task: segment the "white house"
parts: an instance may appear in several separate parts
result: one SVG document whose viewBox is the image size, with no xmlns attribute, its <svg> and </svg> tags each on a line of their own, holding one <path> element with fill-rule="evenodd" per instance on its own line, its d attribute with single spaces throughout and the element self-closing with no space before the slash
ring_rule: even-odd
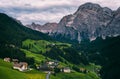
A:
<svg viewBox="0 0 120 79">
<path fill-rule="evenodd" d="M 68 67 L 66 67 L 62 69 L 62 72 L 69 73 L 71 72 L 71 69 Z"/>
<path fill-rule="evenodd" d="M 48 65 L 51 65 L 55 63 L 52 61 L 47 62 Z"/>
<path fill-rule="evenodd" d="M 54 68 L 58 66 L 59 62 L 56 60 L 52 61 L 48 61 L 47 64 L 50 68 Z"/>
<path fill-rule="evenodd" d="M 9 62 L 10 62 L 11 59 L 9 58 L 4 58 L 4 61 Z"/>
<path fill-rule="evenodd" d="M 28 64 L 25 62 L 19 62 L 21 63 L 17 63 L 13 65 L 13 69 L 18 69 L 20 71 L 24 71 L 28 69 Z"/>
</svg>

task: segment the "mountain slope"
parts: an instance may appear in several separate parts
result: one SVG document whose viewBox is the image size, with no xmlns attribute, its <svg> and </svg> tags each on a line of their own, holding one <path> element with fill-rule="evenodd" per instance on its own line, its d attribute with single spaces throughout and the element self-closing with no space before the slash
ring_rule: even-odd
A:
<svg viewBox="0 0 120 79">
<path fill-rule="evenodd" d="M 32 25 L 27 25 L 27 27 L 31 28 L 32 26 L 32 29 L 36 30 L 36 28 L 39 32 L 40 31 L 44 33 L 46 33 L 53 37 L 57 39 L 61 39 L 61 40 L 65 39 L 81 41 L 81 40 L 88 39 L 93 40 L 97 38 L 98 37 L 106 38 L 104 37 L 109 36 L 116 36 L 120 34 L 119 32 L 120 24 L 119 25 L 120 21 L 119 19 L 120 15 L 119 16 L 120 12 L 119 9 L 115 11 L 113 11 L 110 9 L 106 7 L 101 7 L 100 5 L 92 3 L 86 3 L 82 5 L 81 5 L 75 13 L 73 14 L 68 15 L 63 17 L 58 24 L 56 22 L 56 25 L 53 25 L 53 23 L 49 23 L 49 25 L 46 25 L 46 24 L 42 26 L 38 24 L 34 24 L 34 26 Z M 34 28 L 35 26 L 35 29 Z"/>
<path fill-rule="evenodd" d="M 35 31 L 34 31 L 30 29 L 25 27 L 17 22 L 17 21 L 10 17 L 5 14 L 1 13 L 0 14 L 0 18 L 1 16 L 0 21 L 0 44 L 5 43 L 3 44 L 7 43 L 17 45 L 21 45 L 21 41 L 24 40 L 28 38 L 33 39 L 43 39 L 48 40 L 51 38 L 46 35 L 42 33 Z"/>
<path fill-rule="evenodd" d="M 103 40 L 102 38 L 97 38 L 97 39 L 93 41 L 88 43 L 88 42 L 81 45 L 79 46 L 82 46 L 78 48 L 82 50 L 80 51 L 84 51 L 84 54 L 85 52 L 87 56 L 89 61 L 92 62 L 93 62 L 102 66 L 102 68 L 100 72 L 101 74 L 101 78 L 104 79 L 120 79 L 120 74 L 119 76 L 120 70 L 119 66 L 120 68 L 120 36 L 116 36 L 118 37 L 107 37 L 107 38 Z"/>
<path fill-rule="evenodd" d="M 22 79 L 20 78 L 25 79 L 27 79 L 26 75 L 23 73 L 21 73 L 15 70 L 12 70 L 12 64 L 7 62 L 4 62 L 4 61 L 0 59 L 0 73 L 1 79 Z M 14 75 L 14 73 L 15 73 L 15 74 Z"/>
<path fill-rule="evenodd" d="M 53 40 L 50 37 L 45 34 L 42 33 L 28 28 L 19 23 L 14 19 L 6 15 L 7 14 L 0 13 L 0 18 L 1 16 L 0 21 L 0 50 L 1 48 L 0 53 L 0 58 L 8 57 L 13 58 L 17 58 L 22 61 L 27 61 L 27 60 L 29 61 L 29 58 L 26 58 L 26 54 L 19 49 L 22 47 L 22 41 L 26 40 L 26 39 L 41 40 L 41 39 L 46 40 Z M 31 57 L 30 59 L 33 60 Z M 32 62 L 31 64 L 33 64 Z"/>
</svg>

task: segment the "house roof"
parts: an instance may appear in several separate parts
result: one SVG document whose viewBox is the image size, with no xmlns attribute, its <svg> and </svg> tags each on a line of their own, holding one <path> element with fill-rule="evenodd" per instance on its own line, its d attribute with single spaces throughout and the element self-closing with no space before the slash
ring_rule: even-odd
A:
<svg viewBox="0 0 120 79">
<path fill-rule="evenodd" d="M 29 65 L 25 62 L 21 62 L 13 65 L 15 67 L 19 67 L 20 69 L 23 65 L 27 66 Z"/>
<path fill-rule="evenodd" d="M 24 65 L 28 65 L 28 63 L 26 62 L 21 62 L 18 64 Z"/>
<path fill-rule="evenodd" d="M 10 60 L 10 58 L 4 58 L 4 60 Z"/>
<path fill-rule="evenodd" d="M 5 57 L 7 58 L 3 58 L 6 59 L 11 59 L 9 57 Z"/>
<path fill-rule="evenodd" d="M 21 68 L 22 66 L 22 64 L 15 64 L 12 66 Z"/>
<path fill-rule="evenodd" d="M 12 59 L 13 62 L 18 62 L 20 60 L 16 59 Z"/>
</svg>

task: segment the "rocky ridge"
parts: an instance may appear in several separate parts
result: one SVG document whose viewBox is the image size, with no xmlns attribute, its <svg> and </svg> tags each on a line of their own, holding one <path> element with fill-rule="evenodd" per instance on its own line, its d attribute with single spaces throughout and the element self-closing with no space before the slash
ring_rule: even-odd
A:
<svg viewBox="0 0 120 79">
<path fill-rule="evenodd" d="M 120 8 L 119 8 L 115 11 L 113 11 L 110 9 L 106 7 L 101 7 L 100 5 L 92 3 L 86 3 L 82 5 L 81 5 L 75 13 L 65 16 L 61 19 L 59 23 L 46 23 L 45 25 L 41 25 L 33 23 L 30 25 L 26 25 L 26 26 L 35 30 L 37 30 L 41 32 L 46 33 L 55 38 L 57 37 L 57 38 L 57 39 L 62 38 L 67 38 L 71 40 L 75 40 L 80 41 L 84 39 L 88 39 L 93 40 L 97 38 L 98 37 L 106 38 L 104 37 L 109 36 L 116 36 L 120 35 Z M 56 36 L 60 36 L 58 37 Z"/>
</svg>

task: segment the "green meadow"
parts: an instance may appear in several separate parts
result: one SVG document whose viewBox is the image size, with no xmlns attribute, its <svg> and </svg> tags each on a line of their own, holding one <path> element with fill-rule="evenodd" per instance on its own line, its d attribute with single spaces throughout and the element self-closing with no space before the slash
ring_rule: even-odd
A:
<svg viewBox="0 0 120 79">
<path fill-rule="evenodd" d="M 51 75 L 50 78 L 53 79 L 100 79 L 98 76 L 91 72 L 90 72 L 86 74 L 75 72 L 71 73 L 59 73 L 55 75 L 57 76 Z"/>
<path fill-rule="evenodd" d="M 4 62 L 1 58 L 0 61 L 0 79 L 45 79 L 46 78 L 46 74 L 35 70 L 33 70 L 26 72 L 22 72 L 15 70 L 12 69 L 12 64 L 8 62 Z"/>
</svg>

